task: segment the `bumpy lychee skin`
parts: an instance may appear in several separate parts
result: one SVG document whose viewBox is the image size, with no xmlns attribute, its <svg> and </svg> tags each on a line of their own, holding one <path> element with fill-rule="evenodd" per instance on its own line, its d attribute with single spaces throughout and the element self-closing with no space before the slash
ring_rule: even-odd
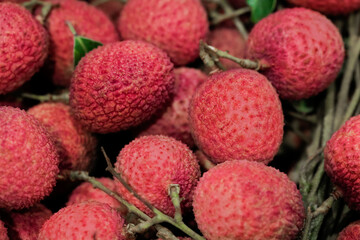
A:
<svg viewBox="0 0 360 240">
<path fill-rule="evenodd" d="M 350 118 L 338 131 L 336 131 L 333 135 L 329 141 L 328 141 L 324 150 L 325 164 L 325 170 L 331 180 L 339 189 L 343 194 L 345 200 L 351 209 L 360 210 L 360 183 L 358 180 L 360 177 L 360 163 L 358 160 L 360 157 L 360 116 Z"/>
<path fill-rule="evenodd" d="M 232 161 L 220 164 L 206 172 L 200 180 L 194 194 L 193 204 L 195 219 L 200 230 L 206 239 L 211 240 L 220 239 L 235 240 L 239 239 L 246 240 L 258 239 L 267 240 L 293 240 L 302 229 L 305 217 L 304 208 L 301 195 L 296 186 L 286 175 L 273 168 L 256 162 L 244 161 Z"/>
<path fill-rule="evenodd" d="M 166 51 L 173 62 L 177 65 L 185 65 L 193 61 L 198 57 L 199 47 L 199 41 L 205 38 L 208 31 L 208 25 L 206 12 L 199 0 L 181 0 L 177 1 L 169 0 L 129 0 L 125 6 L 119 18 L 117 27 L 121 35 L 124 39 L 141 40 L 147 41 Z"/>
<path fill-rule="evenodd" d="M 191 102 L 189 110 L 191 132 L 196 144 L 213 162 L 218 163 L 230 160 L 237 160 L 244 159 L 262 162 L 266 164 L 270 162 L 277 152 L 282 140 L 284 120 L 281 104 L 278 96 L 275 90 L 267 79 L 262 75 L 252 70 L 240 69 L 227 70 L 228 71 L 211 75 L 208 80 L 198 88 Z"/>
<path fill-rule="evenodd" d="M 58 149 L 59 155 L 61 160 L 60 165 L 60 169 L 81 170 L 89 170 L 90 167 L 95 154 L 96 140 L 89 132 L 85 131 L 81 125 L 75 120 L 70 111 L 70 106 L 60 103 L 41 103 L 29 109 L 28 113 L 32 115 L 43 124 L 52 136 Z"/>
<path fill-rule="evenodd" d="M 0 94 L 4 94 L 12 91 L 16 89 L 31 78 L 40 68 L 43 64 L 48 53 L 49 40 L 46 31 L 37 20 L 33 17 L 29 11 L 17 4 L 4 2 L 6 3 L 0 3 L 0 20 L 1 24 L 0 29 Z"/>
<path fill-rule="evenodd" d="M 73 53 L 74 37 L 65 21 L 70 22 L 75 29 L 77 34 L 100 42 L 104 44 L 118 41 L 118 36 L 115 27 L 109 18 L 100 10 L 82 1 L 68 0 L 64 0 L 62 1 L 58 1 L 59 7 L 52 9 L 52 10 L 46 22 L 46 26 L 50 35 L 50 60 L 53 62 L 54 66 L 53 80 L 54 84 L 62 86 L 69 86 L 71 77 L 74 69 Z"/>
<path fill-rule="evenodd" d="M 359 239 L 360 233 L 360 221 L 357 221 L 352 223 L 342 230 L 339 234 L 337 240 L 355 240 Z"/>
<path fill-rule="evenodd" d="M 0 107 L 0 177 L 0 208 L 13 209 L 18 209 L 30 207 L 41 200 L 51 192 L 56 182 L 56 177 L 59 171 L 58 165 L 59 159 L 55 145 L 50 136 L 42 125 L 32 116 L 22 110 L 10 107 Z"/>
<path fill-rule="evenodd" d="M 56 240 L 60 239 L 77 240 L 95 239 L 102 240 L 110 239 L 119 240 L 127 240 L 123 234 L 123 230 L 124 220 L 116 210 L 112 208 L 107 204 L 91 201 L 93 202 L 87 202 L 71 205 L 61 209 L 56 213 L 47 221 L 45 223 L 41 229 L 39 235 L 38 240 Z"/>
<path fill-rule="evenodd" d="M 239 58 L 244 58 L 246 53 L 245 50 L 246 46 L 246 42 L 240 34 L 237 29 L 229 28 L 219 28 L 210 32 L 209 37 L 209 44 L 223 51 L 227 51 L 232 55 Z M 241 66 L 236 63 L 230 60 L 226 59 L 219 59 L 226 69 L 239 68 Z"/>
<path fill-rule="evenodd" d="M 94 132 L 102 133 L 115 132 L 139 125 L 147 120 L 167 103 L 174 89 L 174 84 L 173 65 L 165 52 L 154 46 L 146 42 L 129 40 L 110 44 L 97 48 L 86 55 L 79 63 L 74 73 L 70 90 L 70 104 L 73 110 L 75 117 L 88 129 Z"/>
<path fill-rule="evenodd" d="M 281 98 L 293 100 L 308 98 L 317 94 L 327 88 L 336 78 L 340 70 L 344 60 L 344 44 L 341 36 L 338 30 L 334 24 L 324 16 L 317 12 L 308 9 L 300 8 L 292 8 L 279 11 L 268 16 L 257 23 L 250 33 L 247 44 L 247 51 L 250 58 L 257 60 L 268 65 L 270 67 L 262 72 L 272 83 L 277 90 Z"/>
<path fill-rule="evenodd" d="M 288 2 L 295 4 L 295 5 L 303 7 L 312 9 L 323 13 L 327 15 L 345 15 L 357 10 L 360 9 L 360 0 L 344 0 L 340 1 L 336 0 L 324 0 L 320 1 L 316 0 L 288 0 Z"/>
<path fill-rule="evenodd" d="M 115 164 L 115 168 L 137 193 L 148 201 L 158 209 L 169 215 L 174 215 L 175 210 L 168 194 L 169 184 L 179 184 L 180 188 L 180 198 L 184 199 L 181 203 L 182 209 L 186 211 L 191 205 L 192 201 L 193 191 L 197 183 L 200 176 L 200 169 L 195 156 L 186 145 L 170 137 L 158 135 L 156 136 L 146 136 L 135 139 L 128 145 L 123 148 L 118 156 Z M 117 191 L 126 199 L 150 215 L 154 214 L 123 187 L 120 182 L 116 180 L 118 186 Z"/>
<path fill-rule="evenodd" d="M 0 220 L 0 240 L 9 240 L 7 233 L 7 231 L 6 227 L 5 227 L 3 222 Z"/>
<path fill-rule="evenodd" d="M 189 125 L 188 114 L 188 110 L 190 103 L 190 101 L 197 87 L 203 82 L 207 79 L 207 75 L 196 69 L 183 67 L 184 68 L 178 68 L 174 70 L 175 76 L 175 95 L 170 106 L 168 106 L 162 115 L 158 118 L 143 131 L 140 134 L 140 136 L 151 135 L 164 135 L 169 136 L 181 141 L 186 144 L 191 148 L 194 146 L 194 142 L 192 138 Z"/>
</svg>

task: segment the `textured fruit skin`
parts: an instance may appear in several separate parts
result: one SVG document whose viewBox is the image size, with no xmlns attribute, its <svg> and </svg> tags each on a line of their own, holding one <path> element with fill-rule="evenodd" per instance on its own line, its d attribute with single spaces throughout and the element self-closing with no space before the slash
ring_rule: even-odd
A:
<svg viewBox="0 0 360 240">
<path fill-rule="evenodd" d="M 175 65 L 185 65 L 195 60 L 199 54 L 199 41 L 205 38 L 208 32 L 208 24 L 206 12 L 199 0 L 130 0 L 124 7 L 117 24 L 117 27 L 123 39 L 142 40 L 147 41 L 166 51 Z"/>
<path fill-rule="evenodd" d="M 115 132 L 139 125 L 147 120 L 157 111 L 163 107 L 170 98 L 174 89 L 174 84 L 173 65 L 165 52 L 154 46 L 145 42 L 129 40 L 110 44 L 100 47 L 90 52 L 80 61 L 74 73 L 70 90 L 70 104 L 74 113 L 75 118 L 79 120 L 86 128 L 93 132 L 104 133 Z"/>
<path fill-rule="evenodd" d="M 118 41 L 118 35 L 114 26 L 110 19 L 100 10 L 82 1 L 68 0 L 57 1 L 60 6 L 52 10 L 46 22 L 46 26 L 50 35 L 50 59 L 54 66 L 53 80 L 54 84 L 62 86 L 69 86 L 71 77 L 74 69 L 73 64 L 73 35 L 65 21 L 69 21 L 75 29 L 77 34 L 100 42 L 104 44 Z"/>
<path fill-rule="evenodd" d="M 107 204 L 91 201 L 93 202 L 85 202 L 71 205 L 61 209 L 56 213 L 47 221 L 45 223 L 41 229 L 39 235 L 38 240 L 57 240 L 61 239 L 76 240 L 85 240 L 89 239 L 106 240 L 126 240 L 122 229 L 124 224 L 124 220 L 116 210 L 112 208 Z"/>
<path fill-rule="evenodd" d="M 344 0 L 340 1 L 336 0 L 324 0 L 320 1 L 314 0 L 286 0 L 289 2 L 298 6 L 299 6 L 312 9 L 323 13 L 327 15 L 345 15 L 357 10 L 360 9 L 360 0 Z"/>
<path fill-rule="evenodd" d="M 245 58 L 246 51 L 246 42 L 240 34 L 237 29 L 229 28 L 219 28 L 210 32 L 209 37 L 209 44 L 215 47 L 220 50 L 229 52 L 229 54 L 239 58 Z M 221 62 L 226 69 L 231 69 L 241 67 L 236 63 L 228 59 L 220 58 Z"/>
<path fill-rule="evenodd" d="M 325 164 L 325 170 L 331 180 L 339 189 L 343 194 L 345 200 L 349 207 L 355 210 L 360 210 L 360 183 L 358 180 L 360 177 L 360 163 L 358 160 L 360 157 L 360 116 L 356 116 L 351 118 L 337 131 L 333 135 L 329 141 L 328 141 L 324 150 Z"/>
<path fill-rule="evenodd" d="M 196 221 L 200 230 L 207 240 L 216 240 L 220 239 L 233 240 L 241 239 L 244 240 L 293 240 L 302 229 L 305 217 L 305 213 L 301 195 L 296 186 L 286 175 L 273 168 L 256 162 L 244 161 L 232 161 L 220 164 L 206 172 L 200 180 L 194 194 L 193 206 Z"/>
<path fill-rule="evenodd" d="M 192 138 L 189 125 L 188 114 L 188 110 L 190 103 L 190 101 L 197 87 L 207 79 L 207 75 L 206 75 L 199 70 L 191 68 L 182 67 L 174 70 L 175 78 L 175 92 L 174 97 L 171 104 L 166 109 L 162 115 L 158 118 L 149 126 L 145 130 L 140 133 L 140 136 L 153 135 L 164 135 L 172 137 L 186 144 L 191 148 L 194 146 L 194 142 Z"/>
<path fill-rule="evenodd" d="M 43 64 L 48 53 L 49 41 L 48 35 L 45 30 L 37 20 L 33 17 L 29 11 L 17 4 L 4 2 L 5 3 L 0 3 L 0 58 L 0 94 L 4 94 L 12 91 L 16 89 L 31 78 L 40 68 Z"/>
<path fill-rule="evenodd" d="M 359 239 L 360 233 L 360 221 L 357 221 L 352 223 L 342 230 L 339 234 L 337 240 L 355 240 Z"/>
<path fill-rule="evenodd" d="M 96 138 L 82 128 L 82 126 L 75 120 L 70 111 L 70 106 L 69 106 L 59 102 L 57 103 L 41 103 L 29 109 L 28 113 L 32 115 L 44 125 L 55 141 L 61 161 L 59 166 L 61 170 L 65 169 L 74 170 L 89 170 L 90 167 L 95 154 L 96 142 Z"/>
<path fill-rule="evenodd" d="M 4 224 L 0 219 L 0 240 L 9 240 L 7 233 L 7 229 L 5 228 Z"/>
<path fill-rule="evenodd" d="M 336 78 L 340 70 L 344 60 L 344 44 L 341 36 L 338 30 L 334 24 L 324 16 L 317 12 L 308 9 L 300 8 L 292 8 L 279 11 L 268 16 L 257 23 L 250 33 L 247 44 L 247 51 L 248 57 L 267 63 L 270 67 L 262 72 L 272 83 L 277 90 L 282 99 L 296 100 L 308 98 L 317 94 L 327 88 Z"/>
<path fill-rule="evenodd" d="M 52 212 L 43 205 L 41 204 L 37 204 L 31 208 L 23 211 L 13 212 L 10 213 L 11 220 L 11 227 L 12 231 L 9 231 L 9 235 L 12 239 L 31 240 L 37 240 L 38 235 L 40 230 L 42 226 L 51 216 Z M 12 232 L 15 232 L 14 236 L 11 235 Z"/>
<path fill-rule="evenodd" d="M 277 152 L 282 140 L 283 133 L 284 119 L 281 104 L 278 96 L 275 90 L 267 79 L 262 75 L 252 70 L 240 69 L 235 69 L 211 75 L 206 82 L 199 87 L 194 95 L 189 108 L 190 124 L 191 132 L 196 144 L 213 162 L 218 163 L 230 160 L 239 160 L 244 159 L 254 161 L 262 162 L 266 164 L 270 162 Z"/>
<path fill-rule="evenodd" d="M 193 192 L 200 176 L 200 169 L 195 156 L 186 145 L 170 137 L 158 135 L 154 136 L 146 136 L 135 139 L 123 148 L 118 156 L 115 165 L 116 171 L 120 173 L 126 182 L 141 196 L 158 209 L 168 215 L 174 215 L 175 210 L 168 194 L 168 189 L 170 184 L 179 184 L 180 188 L 180 198 L 185 199 L 181 202 L 182 210 L 185 211 L 191 207 Z M 116 179 L 119 194 L 149 215 L 153 216 L 153 213 L 123 187 L 120 182 Z"/>
<path fill-rule="evenodd" d="M 57 153 L 55 145 L 50 136 L 45 129 L 34 117 L 19 109 L 10 107 L 0 107 L 0 177 L 0 208 L 13 209 L 18 209 L 30 207 L 50 194 L 56 182 L 56 178 L 59 171 L 58 165 L 59 163 L 59 157 Z"/>
</svg>

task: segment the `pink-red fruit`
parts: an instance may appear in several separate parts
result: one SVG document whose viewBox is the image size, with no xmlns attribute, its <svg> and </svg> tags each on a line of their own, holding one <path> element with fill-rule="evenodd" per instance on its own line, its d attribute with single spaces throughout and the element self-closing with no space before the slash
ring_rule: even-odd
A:
<svg viewBox="0 0 360 240">
<path fill-rule="evenodd" d="M 0 240 L 9 240 L 7 233 L 7 231 L 6 227 L 5 227 L 3 222 L 0 220 Z"/>
<path fill-rule="evenodd" d="M 266 164 L 270 162 L 277 152 L 282 140 L 283 132 L 284 119 L 280 100 L 275 90 L 268 80 L 262 75 L 255 71 L 243 69 L 235 69 L 211 75 L 208 80 L 198 88 L 193 98 L 189 109 L 190 123 L 192 134 L 197 145 L 212 161 L 218 163 L 230 160 L 240 160 L 244 159 L 254 161 L 262 162 Z"/>
<path fill-rule="evenodd" d="M 16 89 L 31 78 L 40 68 L 43 64 L 48 53 L 48 36 L 45 29 L 41 25 L 31 14 L 30 12 L 18 4 L 4 2 L 6 3 L 0 3 L 0 82 L 0 95 L 10 92 Z"/>
<path fill-rule="evenodd" d="M 32 116 L 22 110 L 10 107 L 0 107 L 0 177 L 0 208 L 13 209 L 18 209 L 30 207 L 50 194 L 56 182 L 56 178 L 59 171 L 58 165 L 59 159 L 55 145 L 50 136 L 43 126 Z"/>
<path fill-rule="evenodd" d="M 88 129 L 93 132 L 104 133 L 115 132 L 139 125 L 150 118 L 157 111 L 162 108 L 169 99 L 173 91 L 174 86 L 173 65 L 165 52 L 154 46 L 146 42 L 129 40 L 105 45 L 92 51 L 82 58 L 75 70 L 70 89 L 70 102 L 75 118 Z"/>
<path fill-rule="evenodd" d="M 247 44 L 247 51 L 249 57 L 267 66 L 262 72 L 272 83 L 277 90 L 281 98 L 293 100 L 305 99 L 315 95 L 327 88 L 336 78 L 342 66 L 344 59 L 344 44 L 341 36 L 337 28 L 329 19 L 317 12 L 308 9 L 300 8 L 292 8 L 279 11 L 268 16 L 257 23 L 250 33 Z"/>
<path fill-rule="evenodd" d="M 358 240 L 360 235 L 360 221 L 355 221 L 357 222 L 354 222 L 349 225 L 339 233 L 338 238 L 335 240 Z"/>
<path fill-rule="evenodd" d="M 288 2 L 292 3 L 298 6 L 309 8 L 323 13 L 327 15 L 345 15 L 357 10 L 360 9 L 360 0 L 324 0 L 318 1 L 320 0 L 288 0 Z"/>
<path fill-rule="evenodd" d="M 208 31 L 208 25 L 206 12 L 199 0 L 129 0 L 122 11 L 118 23 L 118 29 L 121 35 L 124 39 L 139 40 L 147 41 L 153 44 L 167 52 L 173 62 L 177 65 L 185 65 L 195 60 L 199 54 L 199 41 L 205 38 Z"/>
<path fill-rule="evenodd" d="M 195 219 L 201 232 L 207 240 L 216 240 L 220 239 L 233 240 L 252 240 L 256 239 L 267 240 L 293 240 L 302 229 L 305 217 L 304 207 L 300 193 L 293 182 L 284 174 L 273 168 L 256 162 L 242 161 L 232 161 L 220 164 L 206 172 L 200 180 L 198 185 L 195 190 L 193 204 Z"/>
</svg>

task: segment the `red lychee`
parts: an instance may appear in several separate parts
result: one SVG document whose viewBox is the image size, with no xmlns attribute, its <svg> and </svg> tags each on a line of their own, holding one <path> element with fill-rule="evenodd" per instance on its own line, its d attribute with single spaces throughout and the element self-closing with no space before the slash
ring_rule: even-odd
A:
<svg viewBox="0 0 360 240">
<path fill-rule="evenodd" d="M 358 180 L 360 177 L 360 163 L 358 160 L 360 157 L 360 115 L 350 118 L 339 130 L 335 132 L 329 141 L 328 141 L 324 150 L 325 164 L 325 170 L 331 180 L 339 189 L 343 194 L 345 200 L 349 207 L 355 210 L 360 210 L 360 183 Z"/>
<path fill-rule="evenodd" d="M 118 156 L 115 165 L 116 171 L 120 173 L 126 182 L 141 196 L 158 209 L 168 215 L 174 215 L 175 210 L 168 194 L 168 190 L 171 184 L 179 184 L 180 188 L 180 196 L 183 200 L 181 203 L 182 209 L 186 211 L 190 207 L 192 202 L 193 190 L 197 183 L 200 176 L 200 169 L 195 156 L 186 145 L 170 137 L 158 135 L 156 136 L 146 136 L 135 139 L 128 145 L 123 148 Z M 127 200 L 151 216 L 154 214 L 124 188 L 120 182 L 116 180 L 118 186 L 117 191 Z"/>
<path fill-rule="evenodd" d="M 196 144 L 213 162 L 218 163 L 230 160 L 239 160 L 244 159 L 254 161 L 262 162 L 266 164 L 270 162 L 277 152 L 282 140 L 283 133 L 284 119 L 280 100 L 275 90 L 268 80 L 262 75 L 255 71 L 243 69 L 235 69 L 211 75 L 208 80 L 198 88 L 189 107 L 190 125 L 191 131 Z"/>
<path fill-rule="evenodd" d="M 190 103 L 190 101 L 197 87 L 203 82 L 207 79 L 207 75 L 196 69 L 183 67 L 184 68 L 178 68 L 174 70 L 175 78 L 175 95 L 170 106 L 167 107 L 163 114 L 148 126 L 145 130 L 140 133 L 140 136 L 151 135 L 164 135 L 172 137 L 186 144 L 191 148 L 194 146 L 194 142 L 192 138 L 189 125 L 188 114 L 188 110 Z"/>
<path fill-rule="evenodd" d="M 115 27 L 108 17 L 100 10 L 82 1 L 68 0 L 57 1 L 59 7 L 52 8 L 52 10 L 46 21 L 46 26 L 50 35 L 50 60 L 53 62 L 54 66 L 53 80 L 54 84 L 62 86 L 69 86 L 71 77 L 74 69 L 73 51 L 74 41 L 74 37 L 65 21 L 70 22 L 75 29 L 77 34 L 100 42 L 104 44 L 118 41 L 118 36 Z"/>
<path fill-rule="evenodd" d="M 246 240 L 260 239 L 265 240 L 293 240 L 302 229 L 305 217 L 305 213 L 301 195 L 296 186 L 286 175 L 273 168 L 256 162 L 244 161 L 232 161 L 219 164 L 204 174 L 195 190 L 193 204 L 195 219 L 200 230 L 206 239 L 211 240 L 220 239 L 235 240 L 239 239 Z"/>
<path fill-rule="evenodd" d="M 43 126 L 32 116 L 22 110 L 10 107 L 0 107 L 0 177 L 0 208 L 14 209 L 18 209 L 30 207 L 41 200 L 51 192 L 56 182 L 56 178 L 59 171 L 58 165 L 59 163 L 59 157 L 57 153 L 56 147 L 51 138 Z"/>
<path fill-rule="evenodd" d="M 337 239 L 335 240 L 358 240 L 360 235 L 360 221 L 355 221 L 357 222 L 354 222 L 349 225 L 340 232 Z"/>
<path fill-rule="evenodd" d="M 344 59 L 344 44 L 341 36 L 338 30 L 334 24 L 324 16 L 317 12 L 308 9 L 300 8 L 295 8 L 291 9 L 285 9 L 272 14 L 258 22 L 250 33 L 247 44 L 248 56 L 253 59 L 269 65 L 268 69 L 263 70 L 263 74 L 269 79 L 277 90 L 281 98 L 293 100 L 308 98 L 317 94 L 327 88 L 336 78 L 342 66 Z"/>
<path fill-rule="evenodd" d="M 39 233 L 38 240 L 55 240 L 64 239 L 68 240 L 93 239 L 107 239 L 126 240 L 123 230 L 124 220 L 117 211 L 109 206 L 108 204 L 92 201 L 90 202 L 85 202 L 71 205 L 61 209 L 56 213 L 44 224 Z"/>
<path fill-rule="evenodd" d="M 341 0 L 343 1 L 335 0 L 320 0 L 322 1 L 314 0 L 286 0 L 289 2 L 298 6 L 309 8 L 323 13 L 329 15 L 345 15 L 357 10 L 360 9 L 360 0 Z"/>
<path fill-rule="evenodd" d="M 40 68 L 43 64 L 48 53 L 48 36 L 45 29 L 41 25 L 31 14 L 31 13 L 18 4 L 4 2 L 6 3 L 0 3 L 0 83 L 0 94 L 4 94 L 14 90 L 21 86 L 25 82 L 29 80 Z"/>
<path fill-rule="evenodd" d="M 7 231 L 6 227 L 5 227 L 3 222 L 0 220 L 0 240 L 9 240 L 7 233 Z"/>
<path fill-rule="evenodd" d="M 147 41 L 166 51 L 173 62 L 177 65 L 185 65 L 195 60 L 199 54 L 199 41 L 205 38 L 208 31 L 208 24 L 206 12 L 199 0 L 129 0 L 125 6 L 119 18 L 117 27 L 121 35 L 124 39 L 139 40 Z"/>
<path fill-rule="evenodd" d="M 82 127 L 73 117 L 70 111 L 70 106 L 60 103 L 41 103 L 29 109 L 28 113 L 32 115 L 44 125 L 55 141 L 60 157 L 60 169 L 81 170 L 89 170 L 90 167 L 95 154 L 96 140 L 89 132 L 85 131 Z"/>
<path fill-rule="evenodd" d="M 174 86 L 173 65 L 165 52 L 154 46 L 146 42 L 129 40 L 106 45 L 98 48 L 87 54 L 79 63 L 74 73 L 70 90 L 70 104 L 73 110 L 75 117 L 88 129 L 94 132 L 103 133 L 115 132 L 139 125 L 147 120 L 155 113 L 165 105 L 173 92 Z"/>
</svg>

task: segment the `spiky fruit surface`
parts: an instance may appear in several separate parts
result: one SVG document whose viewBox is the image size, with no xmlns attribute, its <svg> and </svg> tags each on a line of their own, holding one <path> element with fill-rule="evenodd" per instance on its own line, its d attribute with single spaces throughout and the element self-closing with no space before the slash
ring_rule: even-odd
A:
<svg viewBox="0 0 360 240">
<path fill-rule="evenodd" d="M 243 159 L 262 162 L 266 164 L 271 161 L 277 152 L 282 140 L 284 120 L 281 104 L 278 96 L 275 90 L 267 79 L 262 75 L 252 70 L 240 69 L 235 69 L 211 75 L 208 80 L 199 87 L 194 96 L 191 102 L 189 110 L 190 122 L 190 128 L 196 144 L 203 152 L 215 162 L 218 163 L 230 160 L 239 160 Z"/>
<path fill-rule="evenodd" d="M 340 232 L 338 236 L 337 240 L 358 240 L 360 235 L 360 221 L 356 221 L 349 225 Z"/>
<path fill-rule="evenodd" d="M 37 240 L 38 235 L 40 230 L 42 226 L 51 216 L 52 212 L 43 205 L 41 204 L 37 204 L 31 208 L 22 211 L 14 212 L 16 211 L 10 213 L 11 221 L 10 225 L 11 231 L 9 231 L 9 235 L 12 239 L 31 240 Z"/>
<path fill-rule="evenodd" d="M 0 107 L 0 177 L 0 208 L 13 209 L 18 209 L 30 207 L 41 200 L 51 192 L 56 182 L 56 178 L 59 171 L 58 165 L 59 159 L 55 145 L 50 136 L 42 125 L 32 116 L 22 110 L 10 107 Z"/>
<path fill-rule="evenodd" d="M 259 239 L 266 240 L 293 240 L 301 230 L 303 226 L 305 215 L 304 208 L 301 195 L 296 186 L 286 175 L 271 167 L 266 166 L 260 163 L 247 161 L 232 161 L 220 164 L 206 172 L 200 180 L 194 194 L 194 201 L 193 205 L 195 218 L 199 228 L 206 239 L 210 240 L 221 239 L 234 240 L 238 239 L 247 240 Z"/>
<path fill-rule="evenodd" d="M 143 40 L 151 43 L 166 51 L 173 62 L 177 65 L 185 65 L 195 60 L 199 54 L 199 41 L 205 38 L 208 31 L 208 25 L 206 12 L 199 0 L 130 0 L 125 6 L 119 18 L 117 27 L 123 39 Z"/>
<path fill-rule="evenodd" d="M 351 118 L 337 131 L 333 135 L 329 141 L 328 141 L 324 150 L 325 164 L 325 170 L 331 180 L 342 192 L 345 200 L 349 207 L 356 210 L 360 210 L 360 183 L 358 180 L 360 177 L 360 163 L 358 160 L 360 157 L 360 115 Z"/>
<path fill-rule="evenodd" d="M 320 1 L 316 0 L 286 0 L 289 2 L 298 6 L 309 8 L 323 13 L 327 15 L 343 15 L 348 14 L 353 11 L 360 9 L 360 0 L 344 0 L 340 1 L 336 0 L 324 0 Z"/>
<path fill-rule="evenodd" d="M 74 37 L 65 21 L 70 22 L 75 29 L 77 34 L 100 42 L 104 44 L 118 41 L 118 36 L 115 27 L 109 18 L 100 10 L 82 1 L 70 0 L 61 0 L 63 1 L 58 1 L 59 7 L 53 8 L 45 23 L 50 35 L 50 60 L 53 62 L 54 66 L 53 80 L 54 84 L 62 86 L 69 86 L 71 77 L 74 69 L 73 65 L 74 65 L 73 55 Z"/>
<path fill-rule="evenodd" d="M 152 123 L 145 130 L 140 133 L 140 136 L 151 135 L 164 135 L 172 137 L 186 144 L 191 148 L 194 146 L 194 142 L 192 138 L 189 125 L 188 114 L 188 110 L 190 103 L 190 101 L 197 87 L 203 82 L 207 79 L 207 75 L 196 69 L 183 67 L 184 68 L 178 68 L 174 70 L 175 76 L 175 95 L 170 106 L 168 106 L 163 114 Z"/>
<path fill-rule="evenodd" d="M 61 209 L 56 213 L 47 221 L 45 223 L 41 229 L 39 235 L 38 240 L 56 240 L 60 239 L 75 240 L 82 240 L 93 239 L 104 240 L 108 239 L 115 240 L 127 240 L 123 234 L 123 230 L 124 220 L 116 210 L 112 208 L 107 204 L 91 201 L 93 202 L 87 202 L 71 205 Z"/>
<path fill-rule="evenodd" d="M 43 64 L 48 53 L 48 45 L 49 40 L 46 31 L 37 20 L 33 17 L 29 11 L 17 4 L 4 2 L 6 3 L 0 3 L 0 60 L 0 94 L 4 94 L 14 90 L 21 86 L 25 82 L 29 80 L 40 68 Z"/>
<path fill-rule="evenodd" d="M 5 228 L 4 224 L 0 219 L 0 240 L 9 240 L 7 233 L 7 229 Z"/>
<path fill-rule="evenodd" d="M 32 115 L 44 125 L 55 141 L 59 154 L 61 162 L 60 163 L 60 169 L 83 170 L 88 170 L 95 155 L 96 139 L 89 132 L 85 131 L 81 125 L 75 120 L 70 111 L 70 106 L 69 106 L 59 102 L 57 103 L 41 103 L 29 109 L 28 113 Z"/>
<path fill-rule="evenodd" d="M 340 70 L 344 60 L 344 44 L 341 36 L 338 30 L 334 24 L 324 16 L 317 12 L 308 9 L 300 8 L 292 8 L 279 11 L 268 16 L 257 23 L 250 33 L 247 44 L 247 51 L 250 58 L 258 60 L 271 66 L 262 72 L 272 83 L 277 90 L 281 98 L 293 100 L 308 98 L 317 94 L 329 86 L 336 78 Z"/>
<path fill-rule="evenodd" d="M 169 99 L 173 92 L 174 86 L 173 65 L 165 52 L 150 44 L 140 41 L 133 41 L 129 40 L 106 45 L 98 48 L 87 54 L 79 63 L 74 73 L 70 90 L 70 104 L 73 110 L 75 116 L 85 127 L 94 132 L 103 133 L 114 132 L 126 129 L 140 124 L 147 120 L 157 111 L 162 108 Z"/>
<path fill-rule="evenodd" d="M 200 169 L 195 156 L 186 145 L 170 137 L 158 135 L 156 136 L 146 136 L 135 139 L 128 145 L 123 148 L 118 156 L 115 165 L 115 169 L 121 174 L 124 179 L 138 194 L 144 198 L 154 206 L 168 215 L 174 215 L 175 210 L 168 194 L 169 184 L 179 184 L 180 188 L 180 198 L 184 198 L 181 203 L 182 209 L 186 211 L 190 207 L 192 202 L 193 190 L 197 183 L 200 176 Z M 116 180 L 118 186 L 117 191 L 126 199 L 151 216 L 154 214 L 123 187 L 120 182 Z"/>
</svg>

